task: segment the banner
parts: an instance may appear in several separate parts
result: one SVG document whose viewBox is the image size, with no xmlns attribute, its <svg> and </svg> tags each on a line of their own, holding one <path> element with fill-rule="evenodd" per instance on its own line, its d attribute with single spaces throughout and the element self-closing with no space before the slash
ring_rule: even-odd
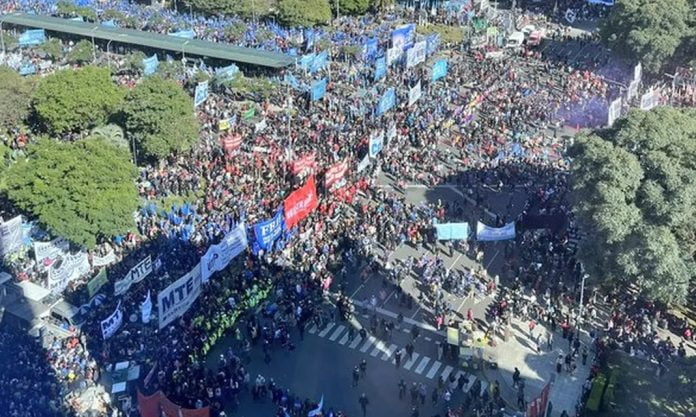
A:
<svg viewBox="0 0 696 417">
<path fill-rule="evenodd" d="M 194 39 L 195 37 L 195 33 L 192 29 L 188 29 L 186 30 L 182 30 L 175 32 L 170 32 L 168 35 L 170 36 L 183 38 L 188 39 Z"/>
<path fill-rule="evenodd" d="M 446 76 L 448 67 L 447 65 L 448 63 L 446 59 L 440 59 L 433 64 L 432 71 L 432 81 L 436 81 Z"/>
<path fill-rule="evenodd" d="M 142 61 L 144 68 L 144 75 L 149 75 L 153 74 L 157 70 L 159 63 L 157 55 L 156 54 L 151 57 L 146 58 L 142 60 Z"/>
<path fill-rule="evenodd" d="M 42 29 L 32 29 L 24 32 L 20 35 L 18 40 L 19 46 L 33 46 L 43 44 L 46 40 L 45 31 Z"/>
<path fill-rule="evenodd" d="M 614 124 L 615 120 L 619 118 L 621 113 L 621 104 L 622 106 L 621 98 L 618 98 L 609 104 L 608 111 L 608 126 L 610 127 Z"/>
<path fill-rule="evenodd" d="M 161 330 L 174 320 L 184 314 L 190 307 L 200 294 L 202 282 L 201 269 L 201 265 L 199 262 L 191 271 L 180 278 L 158 294 L 158 305 L 159 329 Z"/>
<path fill-rule="evenodd" d="M 641 96 L 641 100 L 640 109 L 644 111 L 648 111 L 655 107 L 659 104 L 659 97 L 656 91 L 651 90 Z"/>
<path fill-rule="evenodd" d="M 639 63 L 634 67 L 634 76 L 633 81 L 637 81 L 640 82 L 642 77 L 642 65 L 643 64 Z"/>
<path fill-rule="evenodd" d="M 386 63 L 389 67 L 391 65 L 400 58 L 403 51 L 398 48 L 395 47 L 387 49 L 386 54 Z"/>
<path fill-rule="evenodd" d="M 76 254 L 65 254 L 50 267 L 48 271 L 48 288 L 52 293 L 57 294 L 62 293 L 71 281 L 89 273 L 90 269 L 88 256 L 86 252 L 80 252 Z"/>
<path fill-rule="evenodd" d="M 380 99 L 376 111 L 376 115 L 379 116 L 383 114 L 388 111 L 395 106 L 395 100 L 396 100 L 394 88 L 389 88 L 383 95 Z"/>
<path fill-rule="evenodd" d="M 415 39 L 416 25 L 414 24 L 406 24 L 395 29 L 392 33 L 392 47 L 402 51 L 410 47 Z"/>
<path fill-rule="evenodd" d="M 374 80 L 376 81 L 382 78 L 386 75 L 386 58 L 383 57 L 381 58 L 376 59 L 375 64 Z"/>
<path fill-rule="evenodd" d="M 308 180 L 305 185 L 291 193 L 284 201 L 285 221 L 285 225 L 287 229 L 291 229 L 300 221 L 305 218 L 314 210 L 318 207 L 318 202 L 314 177 L 312 175 Z"/>
<path fill-rule="evenodd" d="M 469 227 L 468 223 L 446 223 L 442 224 L 435 224 L 436 234 L 438 240 L 467 240 L 469 236 Z"/>
<path fill-rule="evenodd" d="M 267 122 L 265 118 L 259 122 L 254 124 L 254 133 L 259 133 L 266 129 L 267 125 Z"/>
<path fill-rule="evenodd" d="M 335 188 L 339 188 L 345 183 L 344 178 L 347 171 L 348 167 L 347 161 L 344 161 L 337 163 L 332 166 L 328 168 L 325 174 L 325 186 L 327 190 L 332 190 Z"/>
<path fill-rule="evenodd" d="M 571 24 L 576 20 L 576 12 L 572 9 L 567 9 L 565 12 L 564 17 L 567 22 Z"/>
<path fill-rule="evenodd" d="M 428 56 L 433 54 L 437 49 L 440 43 L 440 35 L 437 33 L 433 33 L 426 36 L 426 53 Z"/>
<path fill-rule="evenodd" d="M 244 120 L 246 121 L 251 119 L 254 118 L 256 110 L 256 108 L 252 106 L 242 114 L 242 120 Z"/>
<path fill-rule="evenodd" d="M 550 383 L 547 383 L 538 397 L 528 403 L 526 417 L 545 417 L 550 393 Z"/>
<path fill-rule="evenodd" d="M 328 63 L 328 51 L 324 51 L 315 56 L 315 57 L 312 61 L 309 70 L 311 74 L 325 68 Z"/>
<path fill-rule="evenodd" d="M 57 238 L 49 242 L 33 242 L 33 248 L 35 255 L 35 259 L 39 270 L 44 270 L 50 266 L 60 257 L 68 253 L 69 249 L 69 242 L 62 238 Z"/>
<path fill-rule="evenodd" d="M 312 84 L 311 89 L 311 100 L 316 101 L 322 99 L 326 93 L 327 79 L 321 79 L 323 80 L 316 81 Z"/>
<path fill-rule="evenodd" d="M 371 160 L 369 154 L 367 154 L 359 163 L 357 167 L 357 172 L 359 173 L 366 169 L 369 165 Z"/>
<path fill-rule="evenodd" d="M 245 222 L 241 222 L 234 228 L 228 232 L 220 243 L 210 246 L 207 251 L 202 257 L 200 267 L 203 282 L 207 282 L 213 273 L 222 270 L 227 267 L 232 260 L 247 248 L 248 244 Z"/>
<path fill-rule="evenodd" d="M 24 76 L 35 74 L 36 74 L 37 70 L 36 66 L 30 63 L 26 63 L 28 64 L 23 64 L 19 69 L 18 71 L 19 75 Z"/>
<path fill-rule="evenodd" d="M 377 55 L 378 47 L 378 42 L 377 38 L 371 38 L 366 41 L 363 47 L 363 60 L 369 60 L 373 58 Z"/>
<path fill-rule="evenodd" d="M 615 2 L 615 0 L 588 0 L 586 1 L 590 4 L 598 4 L 606 6 L 614 6 Z"/>
<path fill-rule="evenodd" d="M 22 224 L 22 217 L 20 215 L 0 224 L 0 257 L 3 257 L 20 249 L 23 243 Z"/>
<path fill-rule="evenodd" d="M 516 234 L 515 231 L 515 223 L 513 222 L 508 223 L 502 227 L 498 228 L 491 227 L 484 224 L 480 222 L 477 222 L 477 240 L 482 241 L 494 241 L 514 239 Z"/>
<path fill-rule="evenodd" d="M 106 27 L 110 27 L 114 28 L 119 27 L 119 26 L 114 19 L 112 19 L 105 21 L 101 22 L 101 25 Z"/>
<path fill-rule="evenodd" d="M 397 133 L 396 126 L 396 124 L 392 124 L 388 130 L 387 129 L 386 138 L 387 145 L 389 144 L 392 139 L 396 137 Z"/>
<path fill-rule="evenodd" d="M 146 397 L 139 390 L 137 394 L 138 406 L 138 410 L 141 417 L 210 417 L 210 407 L 207 406 L 200 409 L 189 409 L 183 408 L 175 404 L 171 401 L 160 391 L 155 392 L 153 395 Z"/>
<path fill-rule="evenodd" d="M 101 288 L 108 282 L 107 272 L 106 268 L 102 268 L 97 275 L 90 280 L 87 284 L 88 298 L 90 299 L 96 295 Z"/>
<path fill-rule="evenodd" d="M 409 93 L 409 98 L 408 105 L 410 106 L 414 104 L 420 98 L 422 93 L 421 88 L 421 81 L 419 80 L 417 84 L 410 88 Z"/>
<path fill-rule="evenodd" d="M 311 153 L 303 156 L 298 159 L 293 161 L 291 169 L 294 175 L 300 175 L 313 170 L 316 166 L 316 157 L 315 153 Z"/>
<path fill-rule="evenodd" d="M 383 149 L 384 139 L 384 134 L 381 130 L 378 132 L 374 133 L 370 136 L 369 143 L 369 156 L 373 158 Z"/>
<path fill-rule="evenodd" d="M 110 316 L 101 322 L 101 326 L 103 338 L 105 340 L 109 338 L 115 334 L 122 325 L 123 317 L 123 313 L 121 309 L 121 301 L 119 301 L 115 310 Z"/>
<path fill-rule="evenodd" d="M 254 225 L 253 228 L 257 243 L 261 249 L 267 250 L 271 249 L 273 244 L 282 234 L 284 227 L 282 207 L 277 210 L 275 215 L 271 219 L 259 222 Z"/>
<path fill-rule="evenodd" d="M 239 134 L 235 134 L 233 135 L 229 135 L 222 140 L 222 147 L 225 153 L 229 156 L 235 153 L 241 146 L 242 140 L 242 136 Z"/>
<path fill-rule="evenodd" d="M 407 68 L 410 68 L 419 64 L 425 61 L 426 53 L 426 41 L 422 41 L 414 44 L 413 48 L 407 50 Z"/>
<path fill-rule="evenodd" d="M 236 65 L 232 64 L 231 65 L 224 67 L 220 68 L 215 72 L 215 76 L 221 80 L 226 81 L 232 79 L 235 75 L 235 74 L 239 73 L 239 69 Z"/>
<path fill-rule="evenodd" d="M 632 100 L 632 98 L 636 96 L 639 88 L 640 82 L 639 80 L 634 80 L 629 83 L 629 85 L 627 91 L 627 100 Z"/>
<path fill-rule="evenodd" d="M 207 98 L 209 94 L 208 81 L 205 81 L 198 83 L 195 89 L 194 98 L 194 107 L 196 107 L 203 103 Z"/>
<path fill-rule="evenodd" d="M 315 58 L 315 53 L 310 53 L 312 54 L 305 55 L 300 58 L 299 62 L 299 66 L 304 70 L 309 70 Z"/>
<path fill-rule="evenodd" d="M 151 294 L 149 289 L 146 298 L 143 302 L 140 307 L 141 311 L 141 320 L 143 324 L 148 324 L 150 320 L 151 316 L 152 307 Z"/>
<path fill-rule="evenodd" d="M 132 284 L 140 282 L 148 276 L 153 270 L 151 259 L 151 256 L 147 256 L 128 272 L 128 274 L 121 280 L 114 282 L 114 292 L 116 296 L 121 295 L 128 291 L 128 290 Z"/>
<path fill-rule="evenodd" d="M 106 266 L 116 261 L 116 255 L 113 250 L 109 250 L 106 255 L 102 256 L 93 255 L 92 260 L 92 266 L 97 267 Z"/>
</svg>

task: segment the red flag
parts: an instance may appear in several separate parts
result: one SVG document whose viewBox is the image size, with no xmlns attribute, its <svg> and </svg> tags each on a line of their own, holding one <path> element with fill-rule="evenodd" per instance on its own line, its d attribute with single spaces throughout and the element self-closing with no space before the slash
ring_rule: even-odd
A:
<svg viewBox="0 0 696 417">
<path fill-rule="evenodd" d="M 325 174 L 325 187 L 330 190 L 335 185 L 340 185 L 340 183 L 344 178 L 347 171 L 348 165 L 345 160 L 335 164 L 328 169 Z"/>
<path fill-rule="evenodd" d="M 300 221 L 306 217 L 314 210 L 318 207 L 318 202 L 314 177 L 312 175 L 305 185 L 291 193 L 285 200 L 284 205 L 286 227 L 290 229 Z"/>
</svg>

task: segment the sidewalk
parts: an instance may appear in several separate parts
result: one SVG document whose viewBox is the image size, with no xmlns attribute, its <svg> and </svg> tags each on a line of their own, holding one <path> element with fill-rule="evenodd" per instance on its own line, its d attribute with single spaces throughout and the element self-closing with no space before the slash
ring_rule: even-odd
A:
<svg viewBox="0 0 696 417">
<path fill-rule="evenodd" d="M 546 350 L 546 335 L 548 331 L 541 325 L 537 325 L 533 334 L 542 334 L 542 352 L 537 354 L 536 343 L 529 338 L 527 323 L 517 319 L 513 319 L 511 336 L 509 342 L 503 342 L 498 339 L 497 347 L 487 347 L 484 351 L 484 359 L 498 363 L 498 369 L 486 368 L 484 372 L 487 378 L 491 383 L 496 380 L 500 382 L 501 394 L 511 408 L 516 408 L 517 400 L 517 388 L 513 387 L 512 376 L 515 366 L 519 369 L 521 376 L 525 381 L 525 401 L 529 402 L 539 395 L 548 381 L 554 380 L 550 392 L 550 401 L 553 406 L 550 416 L 558 417 L 565 409 L 571 417 L 575 415 L 575 406 L 582 393 L 582 387 L 589 374 L 592 357 L 590 352 L 587 361 L 587 365 L 582 365 L 580 355 L 576 355 L 577 370 L 573 376 L 563 370 L 559 375 L 556 371 L 556 364 L 559 354 L 565 354 L 569 352 L 567 340 L 562 338 L 562 333 L 558 332 L 554 333 L 553 351 Z M 580 339 L 583 343 L 587 343 L 586 335 Z"/>
</svg>

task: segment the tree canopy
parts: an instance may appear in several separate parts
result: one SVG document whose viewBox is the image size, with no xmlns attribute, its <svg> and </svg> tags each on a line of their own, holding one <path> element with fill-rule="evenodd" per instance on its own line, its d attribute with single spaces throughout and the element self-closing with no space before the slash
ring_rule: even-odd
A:
<svg viewBox="0 0 696 417">
<path fill-rule="evenodd" d="M 691 10 L 687 0 L 623 0 L 615 3 L 610 14 L 601 27 L 602 38 L 615 51 L 626 55 L 630 58 L 640 61 L 648 71 L 657 72 L 670 59 L 681 44 L 687 40 L 687 36 L 693 33 L 693 28 L 690 28 L 689 19 L 693 19 Z"/>
<path fill-rule="evenodd" d="M 67 143 L 49 139 L 42 139 L 28 148 L 27 157 L 12 165 L 6 172 L 6 191 L 9 198 L 18 207 L 36 218 L 56 235 L 62 236 L 76 244 L 92 249 L 101 238 L 110 238 L 135 228 L 133 213 L 138 207 L 138 197 L 134 181 L 137 173 L 127 151 L 111 145 L 102 138 L 88 138 L 75 142 Z"/>
<path fill-rule="evenodd" d="M 339 0 L 338 2 L 339 8 L 338 12 L 342 15 L 350 14 L 353 15 L 360 15 L 366 13 L 372 4 L 372 0 Z M 331 2 L 331 6 L 334 7 L 335 2 Z"/>
<path fill-rule="evenodd" d="M 278 0 L 278 17 L 281 22 L 290 26 L 310 26 L 326 24 L 331 20 L 331 11 L 328 0 Z"/>
<path fill-rule="evenodd" d="M 35 86 L 35 78 L 23 78 L 14 69 L 4 66 L 0 66 L 0 128 L 7 129 L 15 127 L 25 119 L 29 115 L 32 93 Z"/>
<path fill-rule="evenodd" d="M 577 216 L 582 229 L 592 237 L 581 243 L 579 257 L 589 273 L 597 279 L 617 284 L 636 284 L 645 295 L 666 303 L 682 303 L 687 296 L 690 282 L 696 277 L 696 184 L 696 111 L 658 108 L 650 112 L 632 111 L 626 119 L 619 120 L 614 128 L 579 137 L 571 151 L 574 160 L 572 168 L 573 192 Z"/>
<path fill-rule="evenodd" d="M 134 89 L 129 92 L 123 106 L 123 113 L 127 135 L 136 141 L 139 150 L 149 157 L 156 158 L 162 158 L 172 153 L 187 150 L 197 140 L 199 125 L 194 113 L 192 99 L 176 82 L 164 79 L 158 76 L 153 76 L 145 79 Z"/>
<path fill-rule="evenodd" d="M 68 69 L 56 72 L 44 78 L 40 81 L 33 98 L 32 104 L 38 120 L 44 129 L 53 135 L 82 130 L 103 124 L 122 102 L 125 92 L 112 81 L 109 69 L 88 66 L 77 70 Z"/>
<path fill-rule="evenodd" d="M 237 15 L 248 18 L 254 16 L 258 18 L 267 16 L 273 11 L 273 7 L 276 2 L 275 0 L 185 0 L 186 5 L 194 8 L 194 9 L 206 14 L 230 14 Z"/>
</svg>

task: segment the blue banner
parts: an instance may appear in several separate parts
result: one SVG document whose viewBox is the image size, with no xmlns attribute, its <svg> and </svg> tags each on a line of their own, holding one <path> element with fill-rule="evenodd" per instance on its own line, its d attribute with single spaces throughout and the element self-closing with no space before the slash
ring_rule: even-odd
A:
<svg viewBox="0 0 696 417">
<path fill-rule="evenodd" d="M 436 33 L 435 33 L 428 35 L 426 38 L 426 54 L 428 55 L 432 55 L 436 50 L 439 45 L 440 41 L 440 35 Z"/>
<path fill-rule="evenodd" d="M 314 31 L 311 29 L 306 29 L 304 33 L 305 40 L 306 44 L 306 50 L 308 51 L 313 49 L 315 42 L 316 35 Z"/>
<path fill-rule="evenodd" d="M 19 74 L 23 76 L 34 74 L 36 73 L 36 66 L 32 64 L 23 64 L 19 69 Z"/>
<path fill-rule="evenodd" d="M 446 76 L 448 67 L 447 59 L 440 59 L 433 64 L 432 71 L 432 81 L 436 81 Z"/>
<path fill-rule="evenodd" d="M 309 70 L 315 58 L 316 57 L 314 53 L 306 55 L 305 55 L 300 58 L 299 65 L 302 69 L 307 70 Z"/>
<path fill-rule="evenodd" d="M 363 59 L 367 60 L 371 60 L 377 55 L 378 47 L 378 42 L 377 38 L 371 38 L 366 41 L 363 48 Z"/>
<path fill-rule="evenodd" d="M 383 58 L 378 58 L 375 62 L 375 70 L 374 77 L 375 81 L 376 81 L 382 78 L 386 75 L 386 58 L 382 57 Z"/>
<path fill-rule="evenodd" d="M 409 48 L 414 44 L 415 40 L 415 24 L 408 24 L 399 27 L 392 32 L 392 46 L 401 50 L 405 50 Z"/>
<path fill-rule="evenodd" d="M 188 29 L 186 30 L 182 30 L 175 32 L 170 32 L 169 35 L 171 36 L 183 38 L 188 39 L 194 39 L 195 37 L 195 33 L 192 29 Z"/>
<path fill-rule="evenodd" d="M 467 240 L 469 236 L 469 227 L 468 223 L 446 223 L 442 224 L 434 224 L 438 240 Z"/>
<path fill-rule="evenodd" d="M 38 45 L 44 43 L 46 39 L 45 32 L 43 29 L 36 29 L 34 30 L 28 30 L 20 35 L 18 41 L 20 46 L 29 46 Z"/>
<path fill-rule="evenodd" d="M 101 25 L 107 27 L 118 27 L 118 25 L 114 19 L 112 19 L 105 21 L 101 22 Z"/>
<path fill-rule="evenodd" d="M 509 223 L 502 227 L 498 228 L 491 227 L 484 224 L 480 222 L 477 222 L 477 240 L 482 241 L 492 241 L 507 240 L 514 239 L 516 234 L 515 229 L 515 223 L 513 222 Z"/>
<path fill-rule="evenodd" d="M 236 65 L 232 64 L 226 67 L 220 68 L 216 71 L 216 77 L 224 81 L 232 79 L 236 73 L 237 74 L 239 72 L 239 68 Z"/>
<path fill-rule="evenodd" d="M 615 0 L 587 0 L 588 3 L 593 4 L 600 4 L 606 6 L 614 6 L 615 2 Z"/>
<path fill-rule="evenodd" d="M 380 130 L 379 132 L 374 134 L 370 137 L 369 144 L 369 156 L 373 158 L 383 149 L 384 143 L 384 133 Z"/>
<path fill-rule="evenodd" d="M 327 80 L 323 79 L 313 83 L 311 87 L 311 101 L 315 101 L 319 100 L 323 98 L 326 92 Z"/>
<path fill-rule="evenodd" d="M 323 51 L 315 56 L 313 60 L 310 65 L 310 73 L 312 73 L 320 70 L 326 67 L 328 60 L 328 53 L 327 51 Z"/>
<path fill-rule="evenodd" d="M 383 95 L 380 99 L 377 107 L 376 112 L 377 116 L 381 115 L 388 111 L 395 106 L 396 97 L 395 96 L 395 92 L 394 88 L 389 88 Z"/>
<path fill-rule="evenodd" d="M 262 249 L 271 249 L 274 243 L 281 235 L 284 229 L 284 217 L 282 208 L 280 208 L 272 218 L 268 220 L 258 222 L 253 227 L 254 232 L 258 246 Z"/>
<path fill-rule="evenodd" d="M 150 75 L 154 73 L 157 69 L 159 62 L 157 56 L 158 55 L 152 55 L 154 56 L 143 59 L 144 73 L 146 75 Z"/>
<path fill-rule="evenodd" d="M 207 99 L 209 92 L 208 81 L 204 81 L 199 83 L 196 87 L 194 97 L 194 107 L 196 107 L 203 103 Z"/>
</svg>

